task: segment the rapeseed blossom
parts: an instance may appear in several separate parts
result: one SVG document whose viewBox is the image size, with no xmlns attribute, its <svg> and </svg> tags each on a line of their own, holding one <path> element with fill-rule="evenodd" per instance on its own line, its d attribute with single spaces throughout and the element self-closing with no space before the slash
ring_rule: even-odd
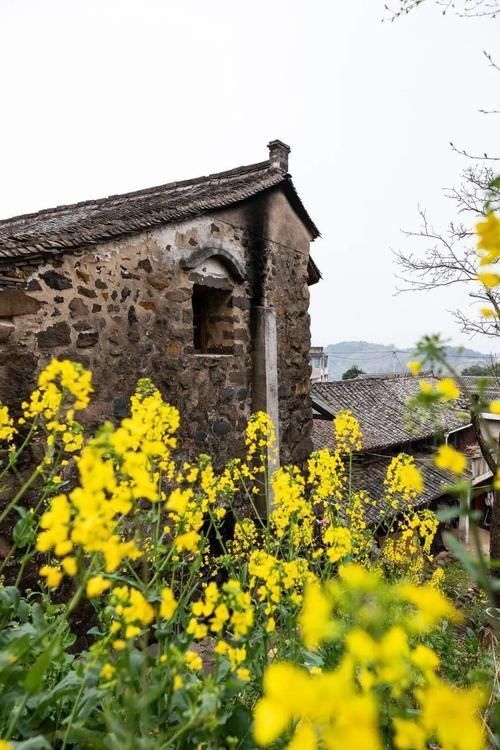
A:
<svg viewBox="0 0 500 750">
<path fill-rule="evenodd" d="M 407 366 L 410 371 L 412 375 L 416 376 L 420 373 L 422 366 L 422 362 L 418 361 L 409 361 L 408 363 L 407 361 Z"/>
<path fill-rule="evenodd" d="M 452 446 L 448 444 L 442 444 L 438 449 L 434 459 L 435 464 L 439 469 L 448 470 L 457 475 L 463 474 L 467 467 L 467 458 L 463 453 L 457 450 Z"/>
<path fill-rule="evenodd" d="M 130 668 L 143 663 L 144 685 L 150 680 L 174 706 L 187 706 L 186 711 L 212 700 L 217 685 L 217 701 L 253 701 L 264 672 L 263 693 L 255 706 L 254 733 L 258 744 L 286 743 L 289 750 L 356 748 L 379 750 L 389 745 L 408 750 L 440 743 L 444 750 L 464 750 L 452 729 L 432 713 L 430 689 L 442 689 L 432 697 L 456 717 L 462 711 L 467 750 L 481 750 L 483 741 L 477 717 L 483 698 L 468 691 L 454 691 L 440 679 L 438 654 L 420 641 L 444 620 L 454 623 L 459 616 L 440 591 L 442 574 L 434 573 L 428 586 L 419 585 L 438 523 L 431 511 L 412 512 L 409 508 L 423 490 L 422 476 L 411 456 L 399 455 L 390 462 L 385 488 L 391 507 L 385 523 L 398 514 L 398 527 L 372 556 L 375 543 L 369 522 L 375 503 L 366 493 L 353 490 L 348 483 L 352 454 L 362 447 L 360 423 L 347 411 L 335 419 L 336 451 L 322 450 L 311 455 L 306 468 L 282 467 L 269 477 L 267 460 L 276 449 L 273 423 L 263 412 L 251 419 L 246 436 L 246 458 L 231 461 L 219 470 L 207 455 L 190 462 L 173 458 L 180 417 L 148 380 L 142 380 L 131 400 L 131 414 L 117 426 L 104 425 L 95 437 L 85 442 L 72 413 L 85 404 L 90 382 L 78 370 L 58 364 L 40 381 L 41 392 L 32 403 L 48 407 L 31 417 L 61 446 L 58 435 L 81 435 L 82 443 L 72 459 L 78 475 L 77 486 L 68 485 L 67 475 L 54 466 L 50 493 L 40 521 L 36 549 L 53 557 L 39 572 L 49 588 L 56 588 L 67 575 L 69 587 L 85 591 L 99 615 L 99 634 L 89 651 L 88 663 L 110 701 L 131 687 Z M 262 491 L 263 481 L 271 483 L 273 504 L 268 518 L 244 518 L 241 499 Z M 231 511 L 236 521 L 232 541 L 222 535 L 221 520 Z M 444 401 L 455 397 L 454 385 L 441 382 L 435 398 Z M 213 652 L 215 667 L 200 656 L 207 646 Z M 216 536 L 220 551 L 213 553 L 212 536 Z M 336 577 L 325 582 L 323 578 L 335 569 Z"/>
<path fill-rule="evenodd" d="M 323 540 L 326 546 L 326 553 L 329 560 L 334 563 L 343 558 L 351 552 L 352 548 L 352 540 L 350 530 L 344 527 L 336 527 L 328 526 L 323 533 Z"/>
<path fill-rule="evenodd" d="M 0 403 L 0 441 L 10 442 L 13 438 L 16 432 L 14 425 L 14 420 L 9 414 L 8 407 Z"/>
<path fill-rule="evenodd" d="M 416 631 L 429 632 L 442 618 L 456 618 L 454 609 L 441 594 L 430 586 L 390 585 L 378 574 L 368 572 L 357 564 L 340 568 L 340 578 L 323 587 L 318 584 L 308 585 L 300 618 L 303 639 L 307 648 L 316 648 L 326 641 L 338 640 L 341 650 L 334 668 L 312 673 L 291 663 L 283 662 L 270 665 L 264 674 L 263 695 L 254 710 L 254 736 L 259 746 L 268 746 L 289 730 L 293 732 L 289 747 L 307 746 L 331 748 L 356 747 L 379 750 L 387 745 L 383 739 L 386 719 L 381 710 L 381 697 L 388 692 L 395 701 L 402 699 L 404 705 L 413 705 L 413 717 L 410 721 L 392 710 L 395 745 L 402 750 L 424 749 L 430 741 L 437 740 L 444 750 L 483 750 L 484 737 L 477 713 L 485 698 L 474 688 L 458 691 L 437 678 L 439 660 L 430 647 L 420 644 L 412 647 L 411 638 Z M 464 729 L 463 735 L 459 729 L 462 722 Z"/>
<path fill-rule="evenodd" d="M 500 218 L 496 212 L 489 211 L 484 220 L 477 223 L 476 227 L 476 231 L 478 238 L 477 246 L 479 253 L 481 266 L 493 264 L 500 258 Z"/>
<path fill-rule="evenodd" d="M 416 465 L 414 457 L 403 453 L 394 457 L 391 461 L 387 470 L 384 482 L 387 494 L 394 509 L 398 507 L 398 497 L 406 502 L 410 502 L 416 499 L 417 496 L 423 492 L 424 484 L 422 474 Z"/>
<path fill-rule="evenodd" d="M 334 429 L 336 445 L 338 449 L 341 453 L 350 453 L 361 450 L 362 444 L 362 435 L 359 423 L 355 416 L 347 409 L 336 414 L 334 421 Z"/>
</svg>

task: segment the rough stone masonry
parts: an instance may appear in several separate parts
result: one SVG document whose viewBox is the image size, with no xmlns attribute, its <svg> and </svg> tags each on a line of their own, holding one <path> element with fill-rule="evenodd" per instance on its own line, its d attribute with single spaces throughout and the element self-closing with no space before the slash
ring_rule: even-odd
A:
<svg viewBox="0 0 500 750">
<path fill-rule="evenodd" d="M 299 198 L 288 173 L 288 146 L 279 141 L 269 143 L 269 160 L 213 175 L 109 198 L 46 210 L 0 222 L 0 400 L 14 408 L 34 385 L 37 373 L 52 357 L 76 359 L 94 372 L 95 395 L 86 419 L 91 424 L 125 415 L 129 397 L 139 377 L 149 376 L 167 400 L 181 409 L 181 439 L 186 453 L 211 452 L 222 460 L 243 450 L 246 419 L 257 409 L 266 409 L 279 424 L 281 461 L 301 462 L 311 449 L 311 408 L 309 394 L 309 286 L 321 277 L 309 253 L 310 242 L 320 235 Z"/>
</svg>

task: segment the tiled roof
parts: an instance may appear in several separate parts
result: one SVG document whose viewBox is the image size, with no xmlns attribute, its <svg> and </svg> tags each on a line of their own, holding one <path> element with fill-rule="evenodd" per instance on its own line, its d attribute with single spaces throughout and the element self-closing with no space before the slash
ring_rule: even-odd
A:
<svg viewBox="0 0 500 750">
<path fill-rule="evenodd" d="M 489 401 L 500 398 L 500 380 L 496 377 L 462 376 L 459 379 L 460 385 L 464 387 L 470 394 L 481 394 L 483 398 Z"/>
<path fill-rule="evenodd" d="M 132 233 L 147 230 L 159 225 L 192 217 L 241 202 L 265 191 L 279 186 L 285 193 L 293 208 L 315 238 L 320 234 L 302 203 L 288 173 L 267 160 L 256 164 L 180 182 L 174 182 L 140 191 L 58 207 L 0 221 L 0 267 L 12 265 L 25 259 L 32 260 L 59 254 L 70 249 L 98 243 Z M 313 263 L 309 275 L 320 275 Z"/>
<path fill-rule="evenodd" d="M 324 447 L 335 447 L 331 422 L 327 418 L 332 418 L 340 411 L 348 409 L 358 418 L 363 434 L 363 450 L 402 445 L 431 437 L 438 432 L 448 432 L 469 423 L 467 412 L 461 410 L 464 405 L 460 404 L 439 417 L 438 421 L 427 412 L 410 412 L 407 402 L 420 391 L 420 379 L 407 374 L 378 377 L 365 377 L 348 380 L 313 384 L 311 395 L 314 409 L 325 419 L 315 419 L 313 423 L 313 441 L 315 448 Z M 438 379 L 431 375 L 424 375 L 425 379 L 432 383 Z"/>
<path fill-rule="evenodd" d="M 375 501 L 374 505 L 366 504 L 365 509 L 365 519 L 372 524 L 376 524 L 384 518 L 388 519 L 395 514 L 386 500 L 384 482 L 386 472 L 392 456 L 364 457 L 359 460 L 353 462 L 352 487 L 355 492 L 365 490 L 371 500 Z M 453 479 L 452 475 L 436 468 L 433 464 L 431 456 L 423 454 L 414 455 L 416 465 L 422 473 L 424 481 L 424 491 L 408 506 L 415 508 L 429 505 L 433 501 L 445 494 L 445 485 L 452 483 Z"/>
</svg>

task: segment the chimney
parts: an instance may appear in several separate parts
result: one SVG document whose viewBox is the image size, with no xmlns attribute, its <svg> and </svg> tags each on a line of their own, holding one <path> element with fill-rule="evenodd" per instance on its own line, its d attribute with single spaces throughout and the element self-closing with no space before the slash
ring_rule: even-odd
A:
<svg viewBox="0 0 500 750">
<path fill-rule="evenodd" d="M 288 156 L 291 150 L 289 146 L 280 140 L 276 139 L 268 143 L 269 155 L 269 161 L 272 166 L 277 168 L 286 174 L 288 171 Z"/>
</svg>

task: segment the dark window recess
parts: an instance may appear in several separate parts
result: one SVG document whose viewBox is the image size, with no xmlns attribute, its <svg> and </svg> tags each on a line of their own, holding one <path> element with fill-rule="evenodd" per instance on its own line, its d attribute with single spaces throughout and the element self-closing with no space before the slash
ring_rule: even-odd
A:
<svg viewBox="0 0 500 750">
<path fill-rule="evenodd" d="M 231 302 L 231 293 L 227 291 L 199 285 L 194 285 L 192 298 L 193 318 L 193 343 L 195 352 L 211 354 L 231 354 L 233 350 L 233 330 Z"/>
</svg>

